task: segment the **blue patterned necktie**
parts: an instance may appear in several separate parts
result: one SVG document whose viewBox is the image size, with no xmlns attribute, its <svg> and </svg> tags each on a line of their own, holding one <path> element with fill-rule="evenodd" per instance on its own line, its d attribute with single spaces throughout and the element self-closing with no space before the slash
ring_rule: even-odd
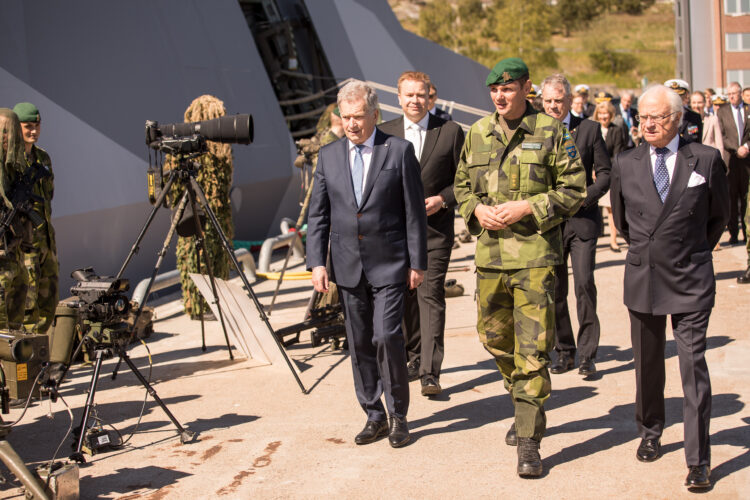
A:
<svg viewBox="0 0 750 500">
<path fill-rule="evenodd" d="M 362 144 L 355 145 L 355 156 L 352 171 L 352 179 L 356 203 L 358 207 L 361 201 L 364 170 L 364 163 L 362 155 L 362 150 L 366 147 Z"/>
<path fill-rule="evenodd" d="M 669 172 L 668 172 L 666 164 L 666 157 L 670 151 L 667 147 L 655 149 L 656 155 L 656 160 L 654 172 L 654 182 L 662 202 L 663 203 L 667 196 L 669 190 L 670 184 Z"/>
</svg>

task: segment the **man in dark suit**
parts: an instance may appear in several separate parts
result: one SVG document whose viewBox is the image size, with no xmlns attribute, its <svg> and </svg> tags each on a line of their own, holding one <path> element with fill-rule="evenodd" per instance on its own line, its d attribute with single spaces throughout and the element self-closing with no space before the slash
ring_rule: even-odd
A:
<svg viewBox="0 0 750 500">
<path fill-rule="evenodd" d="M 683 104 L 682 117 L 678 131 L 681 138 L 687 142 L 702 142 L 702 134 L 703 128 L 702 117 L 691 109 L 690 110 L 689 103 L 690 90 L 689 85 L 686 81 L 679 79 L 670 79 L 663 84 L 674 91 L 681 99 Z"/>
<path fill-rule="evenodd" d="M 637 452 L 637 459 L 647 462 L 658 459 L 661 453 L 660 439 L 665 423 L 664 394 L 665 379 L 664 356 L 666 319 L 669 314 L 677 347 L 683 390 L 684 450 L 689 471 L 685 483 L 688 488 L 710 488 L 710 450 L 709 429 L 711 410 L 711 386 L 705 358 L 706 333 L 715 293 L 715 280 L 712 262 L 712 250 L 720 238 L 728 217 L 728 188 L 722 159 L 717 149 L 697 143 L 688 143 L 677 135 L 683 107 L 680 97 L 664 86 L 654 86 L 646 90 L 639 101 L 639 114 L 644 143 L 617 156 L 613 162 L 611 196 L 613 214 L 617 230 L 629 244 L 624 276 L 624 302 L 629 311 L 636 376 L 636 418 L 641 439 Z"/>
<path fill-rule="evenodd" d="M 436 88 L 434 84 L 430 80 L 429 87 L 429 96 L 428 107 L 429 113 L 442 119 L 446 121 L 452 121 L 452 117 L 450 113 L 441 109 L 436 106 L 438 97 Z"/>
<path fill-rule="evenodd" d="M 579 374 L 587 377 L 596 373 L 594 361 L 600 337 L 600 324 L 596 313 L 597 293 L 594 277 L 596 243 L 602 227 L 601 213 L 598 208 L 598 201 L 609 189 L 611 164 L 598 122 L 574 117 L 570 113 L 572 96 L 569 82 L 562 74 L 555 74 L 542 81 L 542 101 L 545 113 L 563 122 L 572 135 L 586 172 L 587 194 L 582 206 L 572 217 L 562 224 L 563 246 L 563 262 L 555 268 L 555 313 L 557 358 L 550 366 L 550 373 L 561 374 L 573 368 L 575 364 L 576 345 L 569 314 L 567 297 L 569 284 L 567 263 L 569 254 L 571 259 L 579 326 L 578 332 Z"/>
<path fill-rule="evenodd" d="M 445 299 L 445 281 L 454 239 L 454 209 L 456 205 L 453 183 L 464 137 L 463 129 L 454 122 L 447 121 L 428 113 L 429 91 L 429 77 L 422 72 L 409 71 L 402 74 L 398 81 L 398 97 L 404 116 L 380 125 L 382 131 L 391 135 L 409 140 L 414 147 L 420 166 L 425 198 L 424 203 L 427 216 L 427 235 L 428 265 L 422 287 L 406 293 L 404 323 L 407 354 L 411 379 L 421 378 L 422 395 L 429 396 L 439 394 L 441 390 L 439 379 L 441 366 L 444 355 Z"/>
<path fill-rule="evenodd" d="M 724 149 L 729 154 L 728 173 L 730 209 L 730 215 L 727 228 L 730 234 L 730 244 L 737 244 L 739 231 L 738 224 L 742 227 L 743 238 L 747 241 L 747 229 L 744 222 L 737 222 L 745 213 L 747 206 L 748 183 L 750 168 L 750 158 L 748 154 L 748 143 L 750 139 L 750 108 L 743 103 L 741 96 L 741 88 L 738 82 L 732 82 L 728 88 L 729 103 L 720 106 L 716 112 L 722 134 Z"/>
<path fill-rule="evenodd" d="M 585 84 L 579 84 L 574 87 L 573 94 L 580 95 L 583 101 L 583 117 L 587 118 L 593 116 L 595 109 L 595 105 L 589 101 L 589 95 L 590 87 Z"/>
<path fill-rule="evenodd" d="M 614 124 L 620 127 L 622 131 L 622 136 L 626 139 L 625 149 L 631 149 L 635 144 L 633 139 L 637 134 L 637 120 L 638 110 L 632 106 L 634 96 L 632 92 L 624 92 L 620 98 L 619 103 L 613 103 L 616 115 L 613 121 Z"/>
<path fill-rule="evenodd" d="M 354 81 L 342 87 L 338 95 L 338 104 L 346 137 L 320 148 L 309 212 L 307 239 L 307 263 L 312 272 L 312 282 L 317 292 L 328 292 L 329 275 L 325 266 L 330 240 L 331 280 L 337 284 L 344 310 L 347 336 L 352 362 L 356 395 L 367 416 L 365 428 L 354 438 L 357 444 L 371 443 L 388 434 L 391 447 L 406 445 L 410 438 L 406 418 L 409 400 L 409 390 L 402 326 L 404 291 L 421 285 L 427 264 L 426 245 L 426 220 L 423 191 L 418 164 L 412 144 L 377 130 L 378 106 L 376 92 L 364 82 Z M 384 393 L 391 424 L 386 423 L 386 412 L 380 397 Z"/>
</svg>

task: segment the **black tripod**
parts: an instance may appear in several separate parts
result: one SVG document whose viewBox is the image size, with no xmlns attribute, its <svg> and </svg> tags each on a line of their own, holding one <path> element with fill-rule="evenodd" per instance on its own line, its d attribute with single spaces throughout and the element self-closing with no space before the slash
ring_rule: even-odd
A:
<svg viewBox="0 0 750 500">
<path fill-rule="evenodd" d="M 88 423 L 91 411 L 94 405 L 94 400 L 102 363 L 105 358 L 112 357 L 115 351 L 119 356 L 119 360 L 125 362 L 141 383 L 147 390 L 148 394 L 153 397 L 179 431 L 181 444 L 189 443 L 195 436 L 195 432 L 187 430 L 179 423 L 153 388 L 140 372 L 126 353 L 124 346 L 117 343 L 113 345 L 97 345 L 92 342 L 90 345 L 96 354 L 94 369 L 89 387 L 88 394 L 79 430 L 76 449 L 69 458 L 79 463 L 86 463 L 82 451 L 86 437 Z"/>
<path fill-rule="evenodd" d="M 143 227 L 116 277 L 121 278 L 132 257 L 138 252 L 140 244 L 174 182 L 178 182 L 186 188 L 173 219 L 163 246 L 159 252 L 157 261 L 147 286 L 143 301 L 139 306 L 134 321 L 133 336 L 150 291 L 178 224 L 183 215 L 188 202 L 190 204 L 194 223 L 196 244 L 201 246 L 197 250 L 205 249 L 204 237 L 199 208 L 207 215 L 211 224 L 221 241 L 224 250 L 232 263 L 260 316 L 283 356 L 302 392 L 306 394 L 306 390 L 279 340 L 270 324 L 262 306 L 242 270 L 231 246 L 206 198 L 205 193 L 196 179 L 196 174 L 201 165 L 190 160 L 204 153 L 200 151 L 189 155 L 177 155 L 177 166 L 171 170 L 169 177 Z M 217 309 L 231 359 L 233 358 L 227 334 L 222 311 L 209 258 L 205 259 L 214 301 L 217 305 Z M 201 330 L 204 334 L 201 300 Z M 205 336 L 202 349 L 205 350 Z M 112 377 L 116 376 L 117 366 Z"/>
</svg>

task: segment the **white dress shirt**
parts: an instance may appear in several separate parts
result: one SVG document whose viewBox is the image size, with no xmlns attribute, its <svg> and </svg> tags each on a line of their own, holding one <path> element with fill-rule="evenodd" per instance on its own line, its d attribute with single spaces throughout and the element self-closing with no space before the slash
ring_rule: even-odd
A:
<svg viewBox="0 0 750 500">
<path fill-rule="evenodd" d="M 363 142 L 364 147 L 361 152 L 363 160 L 363 174 L 361 190 L 363 194 L 367 179 L 373 152 L 374 140 L 376 129 L 375 129 L 368 139 Z M 349 155 L 350 174 L 352 169 L 356 153 L 355 144 L 348 139 L 347 140 Z"/>
<path fill-rule="evenodd" d="M 426 114 L 419 122 L 415 123 L 405 116 L 404 117 L 404 138 L 414 145 L 415 154 L 418 160 L 420 159 L 424 144 L 429 117 L 429 113 Z"/>
<path fill-rule="evenodd" d="M 673 179 L 673 177 L 680 137 L 677 134 L 666 147 L 669 149 L 669 153 L 666 155 L 665 159 L 667 170 L 669 175 L 670 185 Z M 655 165 L 657 156 L 654 145 L 649 147 L 652 171 L 652 176 L 655 172 Z"/>
</svg>

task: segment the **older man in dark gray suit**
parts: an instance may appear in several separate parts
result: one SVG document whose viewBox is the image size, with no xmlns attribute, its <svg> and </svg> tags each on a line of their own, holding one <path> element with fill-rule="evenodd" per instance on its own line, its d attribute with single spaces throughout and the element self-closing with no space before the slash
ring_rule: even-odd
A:
<svg viewBox="0 0 750 500">
<path fill-rule="evenodd" d="M 642 440 L 637 451 L 637 459 L 648 462 L 660 457 L 660 438 L 665 424 L 664 393 L 665 378 L 664 359 L 666 317 L 670 315 L 678 353 L 683 388 L 684 448 L 689 471 L 685 483 L 688 488 L 710 488 L 710 451 L 709 428 L 711 409 L 711 390 L 708 369 L 705 359 L 706 333 L 715 293 L 715 282 L 711 251 L 719 240 L 729 216 L 728 188 L 723 161 L 718 150 L 698 143 L 686 143 L 678 134 L 682 110 L 682 99 L 665 86 L 653 86 L 639 99 L 639 115 L 644 143 L 617 156 L 613 164 L 611 189 L 612 209 L 616 227 L 630 246 L 626 260 L 624 280 L 624 301 L 629 310 L 636 375 L 636 418 Z"/>
<path fill-rule="evenodd" d="M 403 315 L 405 289 L 420 286 L 427 265 L 426 238 L 426 219 L 423 190 L 418 164 L 411 142 L 382 133 L 376 127 L 378 116 L 377 97 L 374 90 L 363 82 L 355 81 L 343 86 L 338 95 L 338 104 L 346 136 L 320 149 L 309 211 L 307 239 L 307 263 L 312 272 L 312 282 L 317 292 L 328 292 L 329 275 L 325 266 L 329 243 L 332 272 L 330 279 L 338 285 L 344 309 L 357 398 L 367 415 L 366 427 L 354 438 L 357 445 L 370 443 L 388 434 L 391 446 L 399 447 L 409 443 L 409 433 L 406 420 L 409 401 L 409 392 L 405 350 L 401 323 Z M 386 413 L 381 398 L 384 393 L 391 425 L 386 424 Z"/>
</svg>

